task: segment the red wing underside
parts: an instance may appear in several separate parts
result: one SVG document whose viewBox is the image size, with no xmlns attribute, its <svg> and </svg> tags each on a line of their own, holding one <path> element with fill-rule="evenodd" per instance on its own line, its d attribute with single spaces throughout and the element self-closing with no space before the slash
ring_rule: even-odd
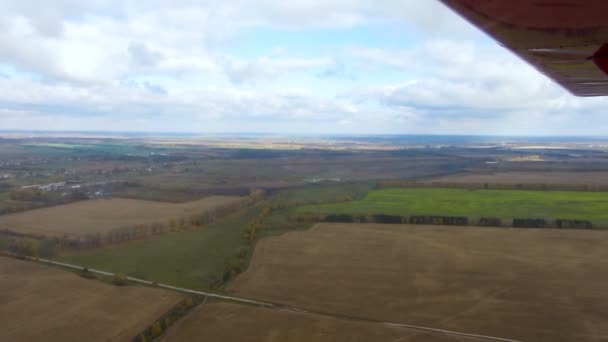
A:
<svg viewBox="0 0 608 342">
<path fill-rule="evenodd" d="M 608 96 L 608 0 L 454 0 L 440 0 L 478 27 L 495 38 L 503 45 L 537 68 L 541 72 L 549 77 L 577 96 Z"/>
</svg>

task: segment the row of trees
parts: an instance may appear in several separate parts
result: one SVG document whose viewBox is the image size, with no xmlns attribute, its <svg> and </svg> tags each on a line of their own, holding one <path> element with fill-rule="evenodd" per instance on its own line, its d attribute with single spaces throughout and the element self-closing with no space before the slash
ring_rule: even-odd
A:
<svg viewBox="0 0 608 342">
<path fill-rule="evenodd" d="M 24 189 L 14 189 L 9 192 L 9 199 L 17 201 L 40 202 L 44 202 L 50 199 L 48 192 L 42 190 L 37 188 L 28 188 Z"/>
<path fill-rule="evenodd" d="M 21 212 L 34 209 L 70 203 L 88 199 L 87 194 L 81 191 L 71 191 L 64 195 L 54 194 L 35 188 L 29 188 L 25 189 L 14 189 L 9 192 L 9 198 L 13 202 L 6 202 L 0 208 L 0 215 Z"/>
<path fill-rule="evenodd" d="M 3 233 L 12 237 L 13 242 L 9 244 L 9 250 L 15 253 L 30 256 L 51 257 L 55 255 L 58 250 L 75 249 L 87 249 L 134 240 L 143 239 L 156 235 L 195 229 L 248 206 L 265 197 L 263 190 L 252 190 L 251 194 L 240 201 L 227 204 L 186 217 L 173 218 L 166 222 L 160 222 L 122 227 L 103 233 L 89 233 L 82 236 L 66 235 L 59 237 L 49 237 L 24 235 L 8 231 Z"/>
<path fill-rule="evenodd" d="M 557 228 L 578 229 L 593 229 L 591 221 L 581 220 L 557 219 L 555 222 L 557 227 Z"/>
<path fill-rule="evenodd" d="M 262 206 L 259 211 L 248 223 L 243 234 L 244 245 L 238 251 L 236 256 L 226 261 L 224 269 L 220 276 L 212 276 L 206 281 L 209 285 L 209 289 L 213 290 L 218 289 L 224 286 L 239 274 L 246 269 L 248 258 L 252 251 L 259 236 L 259 232 L 264 228 L 265 222 L 272 212 L 297 206 L 304 203 L 297 201 L 284 201 L 280 193 L 269 203 L 268 201 Z M 266 193 L 257 193 L 257 200 L 265 199 Z M 344 200 L 341 198 L 331 200 L 339 201 Z"/>
<path fill-rule="evenodd" d="M 210 276 L 205 280 L 211 290 L 219 289 L 225 285 L 239 274 L 246 269 L 248 258 L 252 251 L 259 236 L 261 230 L 265 228 L 266 221 L 273 212 L 290 208 L 306 204 L 316 203 L 317 204 L 351 201 L 355 198 L 355 194 L 345 194 L 322 200 L 315 199 L 306 201 L 291 199 L 286 201 L 282 194 L 278 194 L 271 201 L 267 201 L 260 209 L 258 213 L 249 221 L 243 233 L 243 238 L 244 244 L 238 251 L 236 256 L 226 261 L 224 269 L 221 275 L 214 275 Z M 266 192 L 251 192 L 257 200 L 263 200 L 266 196 Z"/>
<path fill-rule="evenodd" d="M 167 313 L 153 323 L 133 339 L 134 342 L 142 342 L 155 341 L 175 322 L 185 315 L 194 307 L 199 304 L 204 300 L 203 297 L 197 296 L 189 296 L 181 301 Z"/>
<path fill-rule="evenodd" d="M 59 248 L 59 242 L 55 239 L 42 238 L 40 239 L 25 237 L 10 237 L 8 241 L 6 249 L 10 252 L 19 255 L 46 258 L 50 258 L 56 255 Z"/>
<path fill-rule="evenodd" d="M 300 222 L 325 222 L 348 223 L 368 223 L 401 224 L 444 225 L 465 226 L 471 225 L 489 227 L 500 227 L 505 225 L 500 218 L 488 217 L 484 217 L 474 220 L 461 216 L 446 216 L 428 215 L 406 216 L 379 214 L 358 215 L 345 213 L 335 214 L 304 213 L 291 217 L 291 219 Z M 524 228 L 552 228 L 575 229 L 592 229 L 593 225 L 590 221 L 584 220 L 558 219 L 554 221 L 550 222 L 544 219 L 534 218 L 514 218 L 510 224 L 511 227 Z"/>
<path fill-rule="evenodd" d="M 453 216 L 412 216 L 408 219 L 410 224 L 421 224 L 444 225 L 455 225 L 464 226 L 469 224 L 469 220 L 467 217 Z"/>
<path fill-rule="evenodd" d="M 608 191 L 608 185 L 590 184 L 558 184 L 526 183 L 499 183 L 477 182 L 458 182 L 430 181 L 432 182 L 416 181 L 387 180 L 378 182 L 376 187 L 383 188 L 394 188 L 398 187 L 407 188 L 453 188 L 476 189 L 514 190 L 550 190 L 573 191 L 592 191 L 597 192 Z"/>
<path fill-rule="evenodd" d="M 524 218 L 515 218 L 512 222 L 512 226 L 518 228 L 544 228 L 548 225 L 547 224 L 546 220 L 537 218 L 536 219 Z"/>
<path fill-rule="evenodd" d="M 119 228 L 105 233 L 92 233 L 76 239 L 70 240 L 74 248 L 95 248 L 103 245 L 112 244 L 128 241 L 142 239 L 155 235 L 184 231 L 198 228 L 204 225 L 212 223 L 218 219 L 250 205 L 254 202 L 258 200 L 257 197 L 247 197 L 240 201 L 223 205 L 218 207 L 185 217 L 174 218 L 165 223 L 159 222 L 147 224 L 141 224 Z"/>
<path fill-rule="evenodd" d="M 284 207 L 269 205 L 265 205 L 260 210 L 257 215 L 252 218 L 248 223 L 243 234 L 244 246 L 238 250 L 236 257 L 232 258 L 225 263 L 224 271 L 220 277 L 214 277 L 210 280 L 209 285 L 210 289 L 218 289 L 225 285 L 239 274 L 245 270 L 249 254 L 253 248 L 257 239 L 259 231 L 263 228 L 264 222 L 274 209 L 275 210 Z"/>
<path fill-rule="evenodd" d="M 338 214 L 325 214 L 303 213 L 290 218 L 299 222 L 312 222 L 316 221 L 325 222 L 350 223 L 372 223 L 395 224 L 408 224 L 445 225 L 468 225 L 469 221 L 467 217 L 453 216 L 406 216 L 382 214 L 376 214 L 360 215 L 344 213 Z"/>
</svg>

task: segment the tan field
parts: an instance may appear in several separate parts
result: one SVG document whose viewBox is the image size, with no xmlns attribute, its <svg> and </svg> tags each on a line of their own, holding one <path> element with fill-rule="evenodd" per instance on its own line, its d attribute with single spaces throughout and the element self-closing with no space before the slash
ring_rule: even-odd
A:
<svg viewBox="0 0 608 342">
<path fill-rule="evenodd" d="M 574 185 L 608 185 L 608 172 L 595 171 L 587 172 L 557 171 L 553 172 L 529 171 L 521 171 L 519 172 L 505 172 L 471 173 L 458 174 L 432 179 L 434 181 L 456 183 L 478 183 L 501 184 L 541 184 Z"/>
<path fill-rule="evenodd" d="M 50 267 L 0 256 L 0 333 L 0 341 L 130 341 L 150 324 L 179 302 L 181 296 L 173 292 L 141 287 L 118 287 L 95 280 L 84 279 L 74 274 Z"/>
<path fill-rule="evenodd" d="M 527 341 L 606 341 L 608 333 L 608 232 L 598 231 L 551 230 L 416 226 L 401 225 L 319 224 L 308 231 L 288 233 L 279 237 L 268 238 L 259 242 L 248 270 L 236 279 L 230 290 L 237 295 L 293 305 L 313 310 L 399 323 L 412 324 Z"/>
<path fill-rule="evenodd" d="M 167 342 L 196 341 L 257 342 L 367 342 L 371 341 L 398 342 L 430 341 L 435 342 L 477 341 L 469 338 L 457 337 L 387 326 L 379 323 L 360 322 L 309 314 L 283 311 L 226 303 L 213 303 L 200 306 L 172 327 L 162 341 Z"/>
<path fill-rule="evenodd" d="M 91 200 L 53 207 L 39 209 L 18 213 L 0 216 L 0 230 L 8 230 L 20 233 L 50 236 L 77 236 L 89 233 L 103 233 L 118 228 L 159 222 L 166 223 L 171 219 L 175 219 L 201 213 L 225 205 L 241 201 L 242 197 L 230 196 L 211 196 L 196 201 L 184 203 L 167 203 L 120 198 Z"/>
</svg>

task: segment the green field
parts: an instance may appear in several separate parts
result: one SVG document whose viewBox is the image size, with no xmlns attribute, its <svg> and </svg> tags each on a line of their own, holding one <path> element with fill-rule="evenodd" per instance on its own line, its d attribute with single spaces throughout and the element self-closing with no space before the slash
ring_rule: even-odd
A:
<svg viewBox="0 0 608 342">
<path fill-rule="evenodd" d="M 72 143 L 66 142 L 58 143 L 47 142 L 43 143 L 28 143 L 21 146 L 31 152 L 48 156 L 78 156 L 95 154 L 96 155 L 146 155 L 150 152 L 158 152 L 162 149 L 148 147 L 131 143 Z"/>
<path fill-rule="evenodd" d="M 330 184 L 312 185 L 305 187 L 284 190 L 280 192 L 280 200 L 285 203 L 305 203 L 328 202 L 334 202 L 349 199 L 354 199 L 361 198 L 373 188 L 373 184 L 370 182 L 362 182 L 358 183 L 346 183 Z"/>
<path fill-rule="evenodd" d="M 496 217 L 504 219 L 521 218 L 538 218 L 553 219 L 557 218 L 590 220 L 595 223 L 608 223 L 608 193 L 594 192 L 505 190 L 480 190 L 429 188 L 390 188 L 371 191 L 362 199 L 350 202 L 300 206 L 295 212 L 300 213 L 316 213 L 387 214 L 407 216 L 414 215 L 466 216 L 472 219 L 483 217 Z"/>
<path fill-rule="evenodd" d="M 196 230 L 157 236 L 150 239 L 95 250 L 85 251 L 73 254 L 60 256 L 58 260 L 79 265 L 111 272 L 120 273 L 153 281 L 195 289 L 207 289 L 211 276 L 221 276 L 226 264 L 234 258 L 243 247 L 243 231 L 249 221 L 257 212 L 258 208 L 250 208 L 218 222 Z"/>
</svg>

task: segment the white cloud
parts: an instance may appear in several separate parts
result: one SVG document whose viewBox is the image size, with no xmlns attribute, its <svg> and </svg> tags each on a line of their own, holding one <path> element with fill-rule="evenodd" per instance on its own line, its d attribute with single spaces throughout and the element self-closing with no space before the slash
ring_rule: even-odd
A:
<svg viewBox="0 0 608 342">
<path fill-rule="evenodd" d="M 213 47 L 251 27 L 258 26 L 304 29 L 316 27 L 344 28 L 377 21 L 404 21 L 417 24 L 422 30 L 469 31 L 468 26 L 454 16 L 445 8 L 436 2 L 404 1 L 386 1 L 380 5 L 375 1 L 366 0 L 292 1 L 248 1 L 244 0 L 228 1 L 152 1 L 144 3 L 132 1 L 63 1 L 43 2 L 28 0 L 12 1 L 3 0 L 0 5 L 0 59 L 29 71 L 39 72 L 46 76 L 63 80 L 89 82 L 116 80 L 130 73 L 129 57 L 140 56 L 147 52 L 164 57 L 161 69 L 206 70 L 213 69 Z M 448 16 L 451 20 L 438 20 Z"/>
<path fill-rule="evenodd" d="M 225 72 L 231 81 L 238 84 L 243 83 L 253 83 L 259 80 L 275 79 L 281 75 L 292 72 L 312 70 L 329 67 L 332 63 L 331 59 L 325 58 L 300 58 L 278 57 L 263 57 L 252 60 L 246 60 L 227 56 L 219 61 Z"/>
<path fill-rule="evenodd" d="M 601 114 L 607 100 L 574 98 L 507 51 L 499 47 L 436 1 L 402 0 L 373 1 L 369 0 L 285 1 L 257 0 L 214 1 L 210 0 L 100 1 L 57 0 L 53 2 L 0 0 L 0 128 L 56 127 L 79 128 L 178 130 L 261 130 L 416 133 L 444 132 L 449 133 L 503 133 L 566 132 L 572 130 L 601 133 L 601 124 L 608 124 Z M 359 46 L 339 46 L 331 51 L 319 49 L 300 54 L 290 52 L 300 41 L 268 51 L 240 54 L 229 48 L 242 34 L 258 28 L 305 33 L 310 30 L 356 35 L 358 31 L 377 24 L 396 27 L 395 40 L 402 34 L 408 43 L 385 47 L 364 36 Z"/>
</svg>

